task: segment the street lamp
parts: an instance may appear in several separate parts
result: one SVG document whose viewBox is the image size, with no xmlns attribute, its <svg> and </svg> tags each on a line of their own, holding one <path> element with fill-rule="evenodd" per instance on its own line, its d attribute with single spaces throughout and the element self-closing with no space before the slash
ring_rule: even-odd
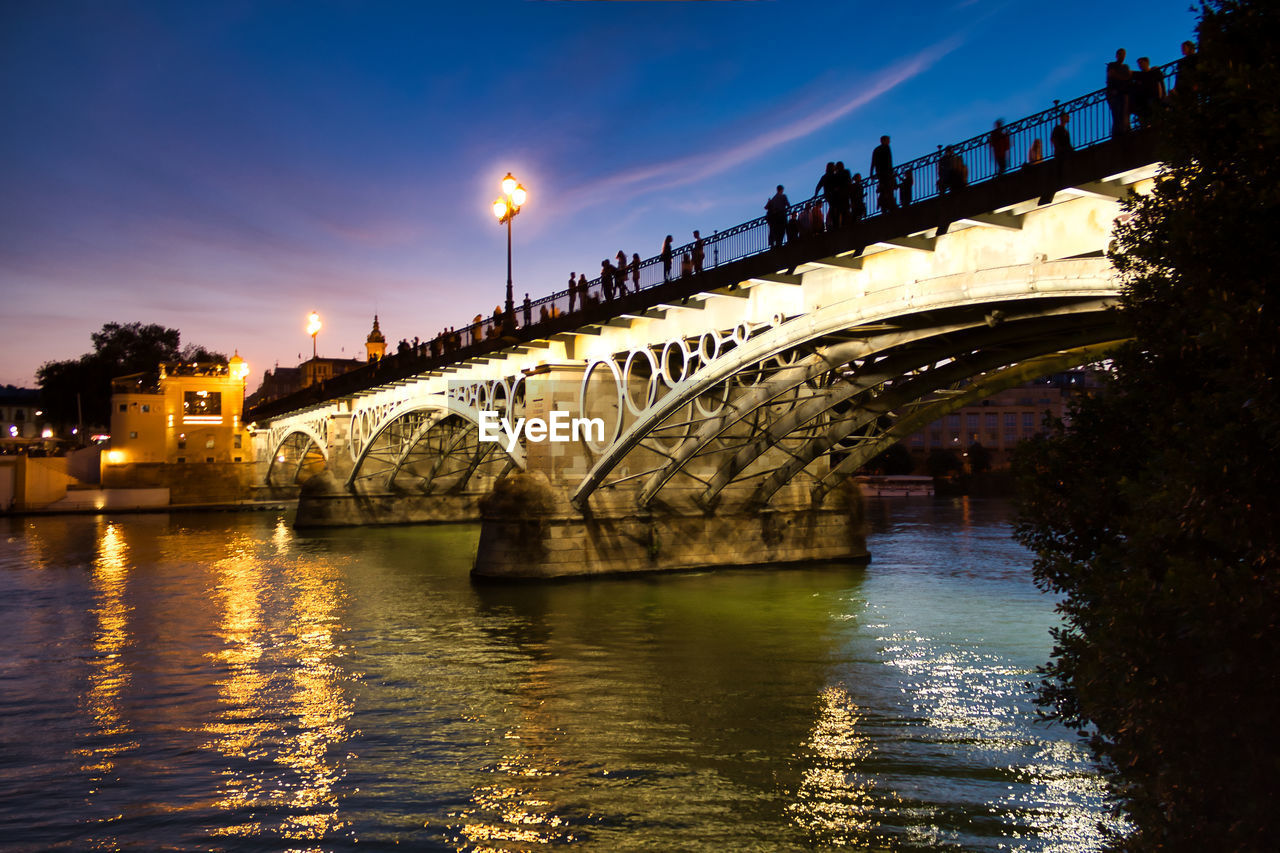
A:
<svg viewBox="0 0 1280 853">
<path fill-rule="evenodd" d="M 309 314 L 306 329 L 307 333 L 313 338 L 313 359 L 317 357 L 316 348 L 316 338 L 322 326 L 321 320 L 317 312 L 314 311 Z"/>
<path fill-rule="evenodd" d="M 493 203 L 493 211 L 499 222 L 507 225 L 507 274 L 504 328 L 514 328 L 514 304 L 512 278 L 512 262 L 511 221 L 519 212 L 527 197 L 526 192 L 509 171 L 500 184 L 504 195 Z"/>
</svg>

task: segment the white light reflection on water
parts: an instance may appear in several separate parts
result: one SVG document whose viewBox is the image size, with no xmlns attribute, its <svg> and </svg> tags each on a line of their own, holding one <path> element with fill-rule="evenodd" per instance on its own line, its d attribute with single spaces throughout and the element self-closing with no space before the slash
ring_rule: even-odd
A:
<svg viewBox="0 0 1280 853">
<path fill-rule="evenodd" d="M 1007 838 L 1017 846 L 1000 845 L 999 849 L 1051 849 L 1055 851 L 1093 851 L 1103 849 L 1108 833 L 1102 828 L 1119 829 L 1121 825 L 1106 816 L 1106 791 L 1084 748 L 1063 737 L 1066 733 L 1037 722 L 1028 684 L 1034 673 L 993 654 L 981 651 L 979 642 L 941 632 L 931 637 L 906 629 L 880 636 L 885 664 L 900 671 L 905 718 L 918 730 L 910 736 L 918 749 L 932 752 L 939 773 L 949 765 L 974 776 L 955 799 L 971 801 L 971 813 L 998 815 L 1007 826 Z M 903 791 L 905 799 L 919 801 L 920 815 L 906 827 L 911 847 L 963 847 L 964 831 L 960 826 L 948 831 L 946 817 L 927 806 L 928 794 L 915 786 Z"/>
</svg>

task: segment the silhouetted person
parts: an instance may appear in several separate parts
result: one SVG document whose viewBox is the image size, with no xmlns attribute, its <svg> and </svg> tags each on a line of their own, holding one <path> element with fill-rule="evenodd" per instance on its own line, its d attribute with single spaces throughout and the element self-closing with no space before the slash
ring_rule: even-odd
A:
<svg viewBox="0 0 1280 853">
<path fill-rule="evenodd" d="M 898 180 L 898 188 L 900 205 L 907 208 L 912 202 L 912 194 L 914 181 L 913 170 L 908 167 L 903 169 Z"/>
<path fill-rule="evenodd" d="M 1043 159 L 1043 146 L 1041 138 L 1035 138 L 1032 142 L 1028 152 L 1027 160 L 1025 165 L 1030 166 L 1040 163 Z"/>
<path fill-rule="evenodd" d="M 568 310 L 571 314 L 575 309 L 575 303 L 577 287 L 577 283 L 576 274 L 571 271 L 569 275 L 568 286 Z"/>
<path fill-rule="evenodd" d="M 815 201 L 811 206 L 809 210 L 809 226 L 811 233 L 818 234 L 822 233 L 825 229 L 823 207 L 821 203 Z"/>
<path fill-rule="evenodd" d="M 632 282 L 632 293 L 638 293 L 640 289 L 640 273 L 641 259 L 637 252 L 633 254 L 630 267 Z"/>
<path fill-rule="evenodd" d="M 1139 70 L 1133 73 L 1132 81 L 1130 111 L 1144 127 L 1148 125 L 1156 109 L 1165 99 L 1166 95 L 1163 74 L 1159 68 L 1152 68 L 1149 57 L 1140 57 L 1137 62 Z"/>
<path fill-rule="evenodd" d="M 615 282 L 618 297 L 626 295 L 627 291 L 626 283 L 628 262 L 625 253 L 620 249 L 615 257 L 616 261 L 616 278 Z"/>
<path fill-rule="evenodd" d="M 851 221 L 856 222 L 865 217 L 867 213 L 867 208 L 865 200 L 865 186 L 861 173 L 855 173 L 851 179 L 850 210 Z"/>
<path fill-rule="evenodd" d="M 890 138 L 887 134 L 880 137 L 880 144 L 873 150 L 868 178 L 877 181 L 877 207 L 882 212 L 898 208 L 894 197 L 895 183 L 892 154 L 890 146 Z"/>
<path fill-rule="evenodd" d="M 1182 56 L 1179 62 L 1176 74 L 1175 87 L 1171 90 L 1170 95 L 1178 98 L 1191 97 L 1198 87 L 1196 76 L 1198 61 L 1195 41 L 1183 41 L 1181 48 Z"/>
<path fill-rule="evenodd" d="M 605 301 L 611 301 L 614 297 L 614 268 L 607 259 L 602 261 L 601 276 L 601 286 Z"/>
<path fill-rule="evenodd" d="M 1116 60 L 1106 64 L 1106 98 L 1112 117 L 1112 136 L 1116 137 L 1128 131 L 1129 98 L 1132 76 L 1129 66 L 1124 62 L 1126 54 L 1125 49 L 1121 48 L 1116 51 Z"/>
<path fill-rule="evenodd" d="M 692 275 L 694 271 L 694 265 L 690 253 L 687 252 L 682 255 L 681 272 L 681 277 L 686 278 Z"/>
<path fill-rule="evenodd" d="M 1067 128 L 1069 118 L 1068 114 L 1064 113 L 1060 115 L 1058 123 L 1051 133 L 1050 140 L 1054 158 L 1064 158 L 1070 155 L 1073 150 L 1070 134 Z"/>
<path fill-rule="evenodd" d="M 851 174 L 842 161 L 836 161 L 836 185 L 838 193 L 837 204 L 839 211 L 840 226 L 844 227 L 851 224 L 853 195 L 854 191 Z"/>
<path fill-rule="evenodd" d="M 663 278 L 664 282 L 671 279 L 672 264 L 673 260 L 672 255 L 672 245 L 673 239 L 672 235 L 667 235 L 663 242 L 660 255 L 663 269 Z"/>
<path fill-rule="evenodd" d="M 801 226 L 796 212 L 792 211 L 787 221 L 786 226 L 787 240 L 793 242 L 801 236 Z"/>
<path fill-rule="evenodd" d="M 776 193 L 766 201 L 764 208 L 766 212 L 766 220 L 768 228 L 768 240 L 770 248 L 781 247 L 785 238 L 787 211 L 790 205 L 784 191 L 783 185 L 777 185 Z"/>
<path fill-rule="evenodd" d="M 579 277 L 578 285 L 579 295 L 579 303 L 582 310 L 586 309 L 589 303 L 589 283 L 585 273 L 582 273 Z"/>
<path fill-rule="evenodd" d="M 523 302 L 523 314 L 525 327 L 531 326 L 532 321 L 532 303 L 528 292 L 526 292 Z M 572 295 L 574 288 L 573 279 L 571 273 L 570 294 Z"/>
<path fill-rule="evenodd" d="M 1004 128 L 1002 119 L 997 119 L 991 132 L 988 137 L 988 143 L 999 175 L 1006 171 L 1010 146 L 1010 139 Z"/>
<path fill-rule="evenodd" d="M 836 163 L 828 162 L 824 173 L 816 185 L 814 194 L 816 198 L 821 191 L 828 208 L 828 221 L 833 229 L 837 227 L 841 221 L 838 211 L 839 188 L 837 182 Z"/>
<path fill-rule="evenodd" d="M 961 155 L 956 152 L 952 146 L 948 145 L 944 148 L 938 164 L 938 186 L 940 194 L 959 191 L 967 185 L 967 168 Z"/>
<path fill-rule="evenodd" d="M 693 270 L 695 274 L 701 274 L 703 270 L 703 266 L 705 258 L 705 253 L 704 242 L 698 230 L 693 230 L 694 242 L 692 256 Z"/>
</svg>

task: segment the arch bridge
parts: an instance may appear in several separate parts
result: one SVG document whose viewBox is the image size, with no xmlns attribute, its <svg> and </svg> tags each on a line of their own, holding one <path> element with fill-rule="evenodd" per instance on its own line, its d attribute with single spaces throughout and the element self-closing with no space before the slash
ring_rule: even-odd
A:
<svg viewBox="0 0 1280 853">
<path fill-rule="evenodd" d="M 847 477 L 888 446 L 966 404 L 1042 375 L 1104 358 L 1126 335 L 1113 308 L 1119 289 L 1105 252 L 1126 194 L 1145 191 L 1156 171 L 1151 133 L 1137 131 L 1111 139 L 1105 134 L 1067 159 L 1009 172 L 866 219 L 849 228 L 811 234 L 770 250 L 749 247 L 750 228 L 720 239 L 724 259 L 694 275 L 654 283 L 607 303 L 550 313 L 545 322 L 505 326 L 446 352 L 370 369 L 358 388 L 331 387 L 325 396 L 280 401 L 255 411 L 259 460 L 268 486 L 307 482 L 299 508 L 299 525 L 483 518 L 477 575 L 545 576 L 853 557 L 864 554 Z M 575 441 L 481 441 L 486 411 L 510 422 L 562 414 L 599 424 Z"/>
</svg>

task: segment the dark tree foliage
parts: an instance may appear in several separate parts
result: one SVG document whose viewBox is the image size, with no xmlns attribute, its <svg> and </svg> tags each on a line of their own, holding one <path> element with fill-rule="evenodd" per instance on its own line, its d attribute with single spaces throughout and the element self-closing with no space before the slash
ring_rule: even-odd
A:
<svg viewBox="0 0 1280 853">
<path fill-rule="evenodd" d="M 1040 695 L 1051 713 L 1088 734 L 1135 829 L 1114 843 L 1119 850 L 1272 851 L 1280 844 L 1280 745 L 1276 713 L 1280 705 L 1277 554 L 1280 547 L 1280 97 L 1280 2 L 1209 2 L 1202 10 L 1194 94 L 1183 83 L 1162 118 L 1166 170 L 1151 195 L 1128 203 L 1131 220 L 1118 228 L 1111 258 L 1124 279 L 1123 311 L 1135 340 L 1116 356 L 1116 375 L 1096 397 L 1078 402 L 1070 427 L 1029 445 L 1018 462 L 1023 496 L 1018 536 L 1037 553 L 1035 572 L 1042 587 L 1061 596 L 1064 620 Z"/>
<path fill-rule="evenodd" d="M 145 375 L 144 383 L 154 383 L 158 377 L 158 368 L 161 363 L 183 361 L 227 363 L 227 356 L 193 345 L 180 349 L 180 331 L 158 325 L 136 323 L 108 323 L 90 336 L 95 350 L 76 359 L 44 363 L 37 371 L 43 408 L 54 421 L 70 424 L 82 421 L 85 425 L 107 426 L 110 421 L 111 380 L 138 372 Z"/>
<path fill-rule="evenodd" d="M 985 446 L 978 442 L 973 442 L 969 447 L 967 451 L 970 471 L 975 474 L 988 472 L 991 468 L 991 453 Z"/>
<path fill-rule="evenodd" d="M 892 476 L 911 474 L 915 467 L 915 462 L 909 450 L 902 443 L 895 443 L 872 459 L 866 466 L 867 470 Z"/>
<path fill-rule="evenodd" d="M 929 475 L 938 478 L 945 477 L 953 473 L 957 473 L 963 471 L 963 464 L 960 458 L 954 451 L 942 449 L 934 449 L 927 458 L 925 465 Z"/>
</svg>

